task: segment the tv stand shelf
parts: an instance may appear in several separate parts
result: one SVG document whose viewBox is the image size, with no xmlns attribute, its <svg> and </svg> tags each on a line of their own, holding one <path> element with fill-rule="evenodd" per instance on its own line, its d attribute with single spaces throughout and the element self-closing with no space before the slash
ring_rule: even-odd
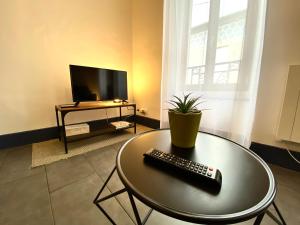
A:
<svg viewBox="0 0 300 225">
<path fill-rule="evenodd" d="M 59 140 L 64 143 L 65 151 L 66 155 L 68 152 L 68 142 L 71 142 L 84 139 L 86 138 L 95 136 L 110 132 L 114 132 L 125 129 L 134 128 L 134 133 L 136 133 L 136 103 L 124 103 L 101 102 L 98 103 L 83 103 L 79 105 L 75 106 L 57 105 L 55 107 L 57 126 L 58 131 L 59 135 Z M 115 108 L 119 108 L 119 119 L 122 120 L 122 107 L 133 107 L 133 120 L 128 127 L 120 128 L 122 129 L 116 129 L 113 125 L 108 124 L 104 127 L 99 128 L 99 127 L 91 129 L 89 133 L 82 134 L 70 136 L 66 137 L 65 122 L 65 117 L 68 113 L 81 111 L 92 110 L 102 109 Z M 61 123 L 62 123 L 60 126 L 59 113 L 60 111 Z"/>
</svg>

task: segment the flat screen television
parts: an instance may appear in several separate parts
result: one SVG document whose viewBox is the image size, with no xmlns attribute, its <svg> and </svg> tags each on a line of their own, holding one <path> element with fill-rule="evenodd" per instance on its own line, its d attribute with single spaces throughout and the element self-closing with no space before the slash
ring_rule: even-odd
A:
<svg viewBox="0 0 300 225">
<path fill-rule="evenodd" d="M 86 66 L 70 65 L 70 71 L 72 91 L 73 101 L 78 103 L 86 101 L 102 101 L 119 99 L 120 100 L 125 101 L 128 99 L 127 86 L 127 72 L 123 71 L 108 69 L 89 67 Z"/>
</svg>

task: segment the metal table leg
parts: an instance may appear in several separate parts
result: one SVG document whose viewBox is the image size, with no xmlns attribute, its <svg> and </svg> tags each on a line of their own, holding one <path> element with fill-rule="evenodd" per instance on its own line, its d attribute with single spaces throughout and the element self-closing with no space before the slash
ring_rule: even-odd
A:
<svg viewBox="0 0 300 225">
<path fill-rule="evenodd" d="M 136 219 L 137 225 L 143 225 L 140 218 L 135 202 L 131 193 L 128 192 L 128 194 L 131 204 L 134 214 Z"/>
<path fill-rule="evenodd" d="M 125 188 L 109 195 L 99 199 L 100 196 L 107 184 L 111 178 L 116 169 L 116 167 L 115 166 L 106 180 L 98 193 L 95 198 L 93 202 L 98 208 L 107 218 L 113 225 L 117 225 L 116 224 L 114 221 L 102 207 L 100 204 L 100 202 L 104 201 L 113 197 L 126 191 Z"/>
<path fill-rule="evenodd" d="M 283 225 L 286 225 L 286 223 L 278 208 L 275 203 L 275 201 L 272 202 L 274 203 L 272 203 L 279 217 L 280 218 Z"/>
<path fill-rule="evenodd" d="M 103 191 L 105 187 L 111 178 L 116 169 L 116 166 L 115 166 L 104 183 L 99 192 L 96 196 L 93 202 L 96 203 L 99 197 Z"/>
<path fill-rule="evenodd" d="M 281 213 L 280 212 L 278 207 L 276 205 L 274 200 L 272 204 L 276 212 L 280 219 L 280 220 L 276 217 L 275 217 L 273 213 L 271 213 L 268 209 L 266 212 L 267 215 L 274 221 L 279 225 L 286 225 L 286 223 Z"/>
<path fill-rule="evenodd" d="M 263 218 L 265 214 L 266 213 L 264 213 L 260 214 L 260 215 L 256 217 L 256 219 L 254 223 L 254 225 L 260 225 Z"/>
<path fill-rule="evenodd" d="M 150 209 L 148 213 L 142 223 L 137 209 L 137 208 L 132 195 L 124 188 L 108 195 L 102 198 L 99 198 L 104 189 L 110 180 L 112 176 L 116 169 L 116 167 L 114 167 L 98 193 L 95 198 L 93 202 L 98 208 L 107 218 L 113 225 L 117 225 L 115 222 L 108 214 L 103 208 L 100 204 L 102 202 L 109 199 L 114 197 L 125 192 L 128 192 L 128 195 L 134 212 L 136 219 L 138 225 L 144 225 L 147 221 L 152 212 L 153 209 Z"/>
</svg>

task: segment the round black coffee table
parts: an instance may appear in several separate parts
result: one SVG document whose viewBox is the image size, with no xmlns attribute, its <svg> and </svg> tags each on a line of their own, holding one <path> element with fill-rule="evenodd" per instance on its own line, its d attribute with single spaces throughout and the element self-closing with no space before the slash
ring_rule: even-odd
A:
<svg viewBox="0 0 300 225">
<path fill-rule="evenodd" d="M 207 133 L 199 132 L 197 137 L 195 149 L 179 149 L 172 146 L 170 138 L 170 131 L 166 129 L 147 132 L 139 135 L 126 142 L 121 148 L 118 154 L 117 159 L 116 166 L 118 174 L 125 188 L 106 197 L 99 199 L 100 194 L 109 180 L 115 169 L 112 172 L 96 197 L 94 202 L 113 224 L 115 223 L 102 208 L 99 203 L 114 196 L 127 191 L 137 220 L 137 224 L 144 224 L 150 215 L 151 210 L 142 223 L 133 198 L 134 196 L 151 208 L 169 216 L 185 221 L 197 223 L 222 224 L 235 223 L 257 217 L 255 223 L 259 225 L 267 209 L 273 202 L 276 192 L 276 188 L 274 178 L 270 169 L 264 161 L 251 151 L 229 140 L 213 135 Z M 196 178 L 192 178 L 179 175 L 169 169 L 163 169 L 159 166 L 155 166 L 144 161 L 143 154 L 151 148 L 156 148 L 167 153 L 171 153 L 187 159 L 211 166 L 219 169 L 222 174 L 222 184 L 221 189 L 217 191 L 209 185 L 202 181 L 198 182 Z"/>
</svg>

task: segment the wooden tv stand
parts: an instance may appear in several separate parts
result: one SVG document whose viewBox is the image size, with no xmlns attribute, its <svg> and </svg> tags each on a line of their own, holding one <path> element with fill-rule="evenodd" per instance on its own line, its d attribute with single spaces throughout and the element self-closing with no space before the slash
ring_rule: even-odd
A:
<svg viewBox="0 0 300 225">
<path fill-rule="evenodd" d="M 59 135 L 59 140 L 64 143 L 65 153 L 68 154 L 68 143 L 76 140 L 80 140 L 85 138 L 102 134 L 109 132 L 116 131 L 115 127 L 109 124 L 105 127 L 100 129 L 90 131 L 90 133 L 75 135 L 67 137 L 65 127 L 66 126 L 65 121 L 65 117 L 68 113 L 81 111 L 92 110 L 102 109 L 115 108 L 119 108 L 119 119 L 122 120 L 122 107 L 133 107 L 133 121 L 130 126 L 123 128 L 122 129 L 134 128 L 134 133 L 136 133 L 136 103 L 124 103 L 102 102 L 98 102 L 96 103 L 82 103 L 76 106 L 68 105 L 69 106 L 63 105 L 56 105 L 55 107 L 57 126 L 58 131 Z M 59 118 L 59 111 L 60 114 L 62 125 L 60 125 Z"/>
</svg>

